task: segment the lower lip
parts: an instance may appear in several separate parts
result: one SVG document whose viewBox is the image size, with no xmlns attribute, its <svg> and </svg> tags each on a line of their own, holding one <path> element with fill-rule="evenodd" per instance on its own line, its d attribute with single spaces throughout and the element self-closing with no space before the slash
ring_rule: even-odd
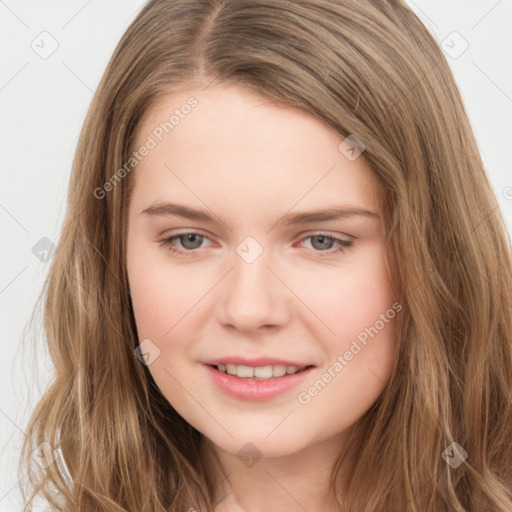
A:
<svg viewBox="0 0 512 512">
<path fill-rule="evenodd" d="M 232 397 L 243 400 L 252 401 L 258 401 L 267 400 L 286 392 L 296 386 L 309 376 L 314 367 L 310 367 L 298 373 L 280 377 L 276 377 L 266 380 L 261 380 L 246 378 L 241 378 L 218 371 L 214 366 L 205 365 L 214 383 L 223 391 Z"/>
</svg>

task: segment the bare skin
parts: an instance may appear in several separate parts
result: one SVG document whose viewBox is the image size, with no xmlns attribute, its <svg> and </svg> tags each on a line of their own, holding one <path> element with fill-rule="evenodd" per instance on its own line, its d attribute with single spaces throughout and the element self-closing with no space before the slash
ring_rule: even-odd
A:
<svg viewBox="0 0 512 512">
<path fill-rule="evenodd" d="M 391 374 L 396 347 L 394 299 L 382 248 L 378 185 L 362 156 L 351 161 L 338 147 L 344 139 L 310 115 L 296 109 L 282 107 L 239 87 L 211 85 L 205 90 L 191 88 L 169 94 L 149 111 L 137 135 L 140 146 L 154 130 L 193 95 L 199 103 L 138 163 L 129 211 L 127 250 L 127 264 L 131 293 L 140 342 L 148 338 L 161 352 L 148 368 L 168 402 L 192 425 L 205 436 L 205 458 L 211 449 L 219 456 L 228 477 L 219 487 L 217 512 L 334 511 L 328 494 L 330 474 L 353 426 L 380 396 Z M 230 397 L 213 382 L 206 361 L 227 356 L 268 356 L 315 365 L 306 379 L 295 387 L 269 399 L 253 401 Z M 355 215 L 299 224 L 277 224 L 284 215 L 344 206 L 358 207 L 374 212 L 375 216 Z M 144 210 L 170 202 L 205 211 L 214 218 L 211 222 Z M 249 251 L 263 251 L 250 264 L 236 250 L 250 236 Z M 250 442 L 261 456 L 249 462 L 239 453 Z M 378 332 L 361 343 L 364 331 L 372 326 Z M 321 379 L 324 385 L 315 391 L 310 388 Z M 333 239 L 353 244 L 345 248 Z M 160 241 L 174 237 L 166 246 Z M 187 240 L 186 233 L 197 234 Z"/>
</svg>

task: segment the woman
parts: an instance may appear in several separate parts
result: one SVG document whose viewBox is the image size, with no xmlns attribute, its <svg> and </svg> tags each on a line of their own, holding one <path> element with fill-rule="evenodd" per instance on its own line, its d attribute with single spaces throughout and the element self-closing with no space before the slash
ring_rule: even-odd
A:
<svg viewBox="0 0 512 512">
<path fill-rule="evenodd" d="M 158 511 L 334 510 L 347 511 L 509 511 L 512 507 L 512 294 L 512 264 L 506 229 L 486 175 L 457 87 L 440 48 L 411 10 L 401 1 L 310 0 L 149 1 L 122 38 L 98 88 L 80 136 L 70 185 L 67 216 L 46 286 L 45 324 L 56 377 L 33 413 L 24 450 L 27 464 L 36 446 L 60 448 L 63 457 L 31 469 L 32 488 L 64 511 Z"/>
</svg>

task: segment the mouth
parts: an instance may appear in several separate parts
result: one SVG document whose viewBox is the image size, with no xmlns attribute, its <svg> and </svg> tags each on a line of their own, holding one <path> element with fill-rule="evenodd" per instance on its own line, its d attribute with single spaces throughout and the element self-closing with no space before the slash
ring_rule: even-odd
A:
<svg viewBox="0 0 512 512">
<path fill-rule="evenodd" d="M 294 366 L 279 364 L 260 366 L 251 366 L 214 362 L 205 365 L 212 383 L 222 392 L 237 400 L 252 401 L 260 401 L 269 400 L 287 393 L 301 384 L 310 376 L 316 367 L 314 365 Z"/>
<path fill-rule="evenodd" d="M 279 364 L 253 367 L 252 366 L 229 364 L 220 364 L 208 365 L 218 372 L 242 379 L 247 380 L 260 380 L 264 381 L 273 379 L 277 379 L 300 373 L 314 367 L 314 365 L 296 366 L 291 366 Z"/>
</svg>

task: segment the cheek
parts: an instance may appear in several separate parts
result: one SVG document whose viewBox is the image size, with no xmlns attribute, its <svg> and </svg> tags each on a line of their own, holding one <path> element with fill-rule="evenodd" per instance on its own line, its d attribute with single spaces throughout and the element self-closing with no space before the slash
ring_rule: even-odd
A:
<svg viewBox="0 0 512 512">
<path fill-rule="evenodd" d="M 185 413 L 193 404 L 189 403 L 189 397 L 182 389 L 195 393 L 195 381 L 188 369 L 189 340 L 193 339 L 194 327 L 188 320 L 187 313 L 199 299 L 195 296 L 201 291 L 190 284 L 190 275 L 179 272 L 167 265 L 150 258 L 133 257 L 128 267 L 131 296 L 139 340 L 149 339 L 159 348 L 159 355 L 148 367 L 149 372 L 168 401 L 181 413 Z"/>
<path fill-rule="evenodd" d="M 155 273 L 142 270 L 135 270 L 131 275 L 130 282 L 130 286 L 133 309 L 140 338 L 157 338 L 161 336 L 173 325 L 169 322 L 173 321 L 168 315 L 169 310 L 174 310 L 174 305 L 169 302 L 171 295 L 163 279 L 155 279 Z"/>
<path fill-rule="evenodd" d="M 311 395 L 305 390 L 304 402 L 311 399 L 313 405 L 309 410 L 326 410 L 330 407 L 333 411 L 333 424 L 340 426 L 335 418 L 339 413 L 354 420 L 370 407 L 384 388 L 391 374 L 397 344 L 396 323 L 397 309 L 393 307 L 394 301 L 391 285 L 380 246 L 375 246 L 373 250 L 360 254 L 358 260 L 325 277 L 303 286 L 303 296 L 307 298 L 310 306 L 331 332 L 316 336 L 318 343 L 322 344 L 326 356 L 324 360 L 325 378 L 311 389 Z M 316 398 L 317 390 L 322 390 Z"/>
<path fill-rule="evenodd" d="M 306 279 L 301 280 L 300 285 L 295 288 L 297 294 L 331 332 L 331 337 L 334 343 L 354 337 L 366 328 L 372 325 L 391 307 L 393 300 L 391 285 L 384 262 L 380 246 L 376 246 L 367 251 L 361 251 L 355 259 L 347 259 L 347 264 L 342 266 L 335 270 L 328 268 L 319 273 L 312 274 Z"/>
<path fill-rule="evenodd" d="M 159 338 L 165 337 L 178 321 L 180 321 L 208 289 L 207 282 L 201 281 L 200 272 L 193 272 L 186 271 L 175 265 L 170 265 L 161 255 L 149 254 L 145 258 L 142 252 L 138 254 L 134 254 L 128 266 L 128 272 L 131 296 L 135 317 L 140 337 Z"/>
<path fill-rule="evenodd" d="M 297 396 L 301 409 L 305 413 L 304 428 L 316 429 L 318 420 L 313 419 L 321 417 L 323 436 L 333 435 L 346 429 L 362 417 L 376 401 L 386 387 L 392 372 L 397 343 L 396 336 L 396 316 L 395 311 L 388 302 L 388 308 L 381 311 L 390 313 L 386 323 L 379 318 L 376 322 L 371 314 L 372 321 L 358 325 L 349 319 L 350 325 L 346 327 L 340 322 L 338 325 L 340 333 L 328 347 L 329 355 L 325 365 L 316 377 L 300 390 Z M 342 333 L 344 329 L 356 333 L 353 337 L 350 333 L 346 336 Z"/>
</svg>

